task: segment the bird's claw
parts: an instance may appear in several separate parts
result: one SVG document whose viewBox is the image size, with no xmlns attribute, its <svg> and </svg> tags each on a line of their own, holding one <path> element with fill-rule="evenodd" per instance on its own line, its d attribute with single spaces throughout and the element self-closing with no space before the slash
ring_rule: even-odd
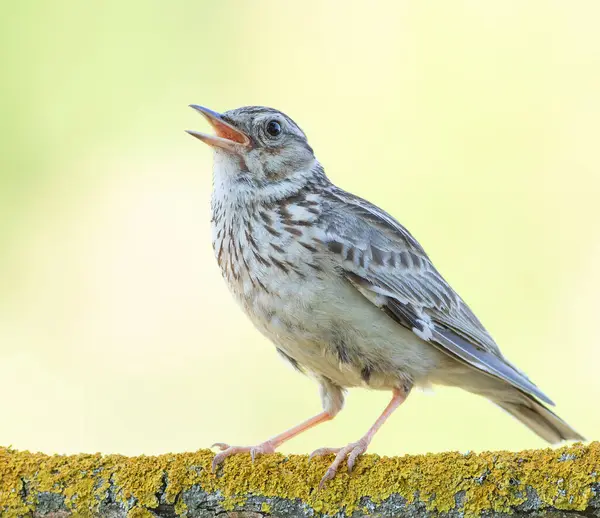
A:
<svg viewBox="0 0 600 518">
<path fill-rule="evenodd" d="M 273 453 L 275 452 L 275 446 L 270 440 L 255 446 L 232 446 L 226 443 L 216 443 L 211 446 L 217 448 L 221 451 L 215 455 L 212 461 L 211 466 L 212 471 L 215 472 L 217 467 L 228 457 L 235 454 L 249 452 L 253 463 L 258 455 Z"/>
<path fill-rule="evenodd" d="M 319 489 L 322 489 L 326 482 L 334 478 L 340 466 L 346 458 L 347 469 L 348 473 L 351 473 L 355 465 L 357 458 L 367 450 L 368 444 L 366 440 L 362 439 L 360 440 L 349 444 L 342 448 L 321 448 L 316 450 L 309 455 L 309 460 L 317 456 L 321 456 L 335 453 L 336 455 L 334 460 L 323 476 L 319 484 Z"/>
</svg>

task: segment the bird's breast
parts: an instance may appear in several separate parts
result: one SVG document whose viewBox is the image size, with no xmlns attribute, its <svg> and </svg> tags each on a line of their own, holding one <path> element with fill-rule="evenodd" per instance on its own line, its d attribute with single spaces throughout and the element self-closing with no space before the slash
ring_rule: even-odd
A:
<svg viewBox="0 0 600 518">
<path fill-rule="evenodd" d="M 228 210 L 216 208 L 213 212 L 212 228 L 214 253 L 225 280 L 233 294 L 247 311 L 253 311 L 255 305 L 274 305 L 278 299 L 297 298 L 300 294 L 306 297 L 319 290 L 319 281 L 323 274 L 320 237 L 322 233 L 316 222 L 316 211 L 308 200 L 302 205 L 294 205 L 248 208 L 244 210 Z"/>
</svg>

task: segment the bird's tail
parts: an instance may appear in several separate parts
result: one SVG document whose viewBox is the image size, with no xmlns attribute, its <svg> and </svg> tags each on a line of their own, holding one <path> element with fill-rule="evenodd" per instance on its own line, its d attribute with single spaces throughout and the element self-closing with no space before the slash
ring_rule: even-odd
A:
<svg viewBox="0 0 600 518">
<path fill-rule="evenodd" d="M 509 394 L 496 393 L 492 396 L 487 395 L 492 401 L 524 424 L 539 436 L 548 442 L 552 444 L 558 443 L 564 440 L 576 440 L 585 441 L 583 437 L 552 411 L 532 397 L 516 389 L 510 393 L 509 397 L 501 397 Z"/>
<path fill-rule="evenodd" d="M 524 424 L 541 438 L 552 444 L 567 440 L 585 441 L 585 438 L 576 431 L 535 397 L 519 388 L 510 385 L 505 381 L 477 371 L 470 367 L 464 367 L 454 364 L 454 370 L 448 369 L 444 370 L 444 377 L 435 381 L 442 384 L 460 387 L 470 392 L 484 397 L 494 403 Z"/>
</svg>

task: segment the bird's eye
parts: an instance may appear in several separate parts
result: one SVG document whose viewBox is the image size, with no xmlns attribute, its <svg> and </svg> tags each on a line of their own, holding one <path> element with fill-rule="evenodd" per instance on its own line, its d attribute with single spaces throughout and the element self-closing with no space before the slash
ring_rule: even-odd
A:
<svg viewBox="0 0 600 518">
<path fill-rule="evenodd" d="M 280 123 L 276 120 L 272 120 L 267 123 L 266 130 L 266 132 L 272 137 L 276 137 L 280 135 L 282 131 L 282 128 Z"/>
</svg>

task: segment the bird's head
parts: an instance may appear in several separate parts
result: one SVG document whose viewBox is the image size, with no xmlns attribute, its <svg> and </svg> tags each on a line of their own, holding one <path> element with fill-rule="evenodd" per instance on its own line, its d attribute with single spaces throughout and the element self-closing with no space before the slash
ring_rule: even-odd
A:
<svg viewBox="0 0 600 518">
<path fill-rule="evenodd" d="M 218 113 L 202 106 L 190 105 L 205 117 L 215 131 L 215 135 L 192 131 L 187 132 L 214 148 L 215 155 L 214 176 L 226 177 L 229 181 L 241 181 L 259 186 L 296 183 L 306 180 L 316 169 L 317 161 L 304 133 L 293 120 L 281 112 L 267 107 L 252 106 L 239 108 L 222 113 Z"/>
</svg>

